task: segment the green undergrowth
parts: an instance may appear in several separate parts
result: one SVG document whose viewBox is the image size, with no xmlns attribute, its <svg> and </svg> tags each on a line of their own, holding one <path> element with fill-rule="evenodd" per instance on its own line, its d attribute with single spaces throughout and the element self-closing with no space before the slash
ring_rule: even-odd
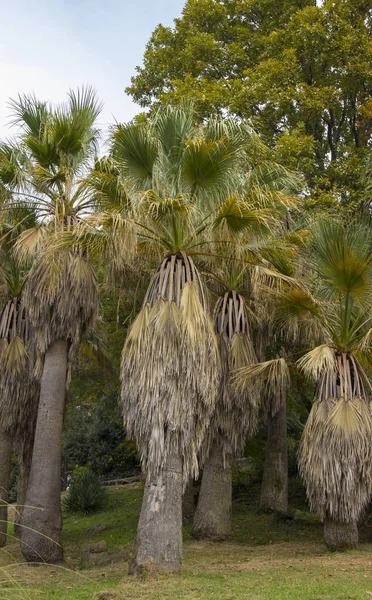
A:
<svg viewBox="0 0 372 600">
<path fill-rule="evenodd" d="M 237 493 L 234 501 L 233 540 L 227 543 L 196 542 L 189 537 L 190 526 L 184 526 L 184 554 L 183 569 L 180 575 L 159 575 L 149 574 L 133 577 L 127 575 L 128 563 L 124 561 L 103 567 L 82 569 L 80 565 L 81 550 L 87 544 L 106 540 L 110 551 L 126 549 L 130 551 L 134 538 L 142 496 L 142 485 L 138 484 L 108 490 L 109 498 L 108 506 L 104 511 L 84 517 L 69 516 L 64 519 L 63 540 L 65 551 L 65 563 L 60 566 L 43 566 L 35 567 L 20 563 L 19 544 L 11 539 L 7 549 L 0 549 L 0 600 L 175 600 L 368 600 L 372 595 L 372 562 L 369 545 L 361 546 L 358 551 L 342 554 L 329 554 L 323 546 L 321 525 L 315 516 L 310 514 L 304 504 L 303 493 L 294 480 L 291 484 L 291 509 L 295 516 L 293 521 L 276 522 L 273 516 L 257 514 L 257 490 L 254 484 L 243 493 Z M 88 528 L 100 524 L 107 528 L 101 533 L 87 533 Z"/>
</svg>

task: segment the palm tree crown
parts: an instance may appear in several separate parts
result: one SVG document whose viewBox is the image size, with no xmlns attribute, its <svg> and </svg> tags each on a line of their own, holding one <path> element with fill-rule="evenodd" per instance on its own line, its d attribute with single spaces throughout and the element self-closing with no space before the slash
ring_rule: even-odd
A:
<svg viewBox="0 0 372 600">
<path fill-rule="evenodd" d="M 77 342 L 89 329 L 94 321 L 98 303 L 97 282 L 85 251 L 75 243 L 56 249 L 56 240 L 60 235 L 73 230 L 95 205 L 82 179 L 97 148 L 98 134 L 95 123 L 101 109 L 92 90 L 87 88 L 74 93 L 70 91 L 68 103 L 56 107 L 52 107 L 31 97 L 24 96 L 13 102 L 14 124 L 18 125 L 20 131 L 14 143 L 8 146 L 7 160 L 8 176 L 4 187 L 9 196 L 8 203 L 14 209 L 26 201 L 37 213 L 37 222 L 35 226 L 24 231 L 17 241 L 17 252 L 20 259 L 34 258 L 34 262 L 30 272 L 25 298 L 36 333 L 36 339 L 39 351 L 43 353 L 53 340 L 61 338 Z"/>
</svg>

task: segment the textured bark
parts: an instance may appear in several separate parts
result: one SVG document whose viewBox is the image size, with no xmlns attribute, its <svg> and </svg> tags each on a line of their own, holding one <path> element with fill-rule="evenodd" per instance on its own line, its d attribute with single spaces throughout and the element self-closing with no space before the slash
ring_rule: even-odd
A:
<svg viewBox="0 0 372 600">
<path fill-rule="evenodd" d="M 0 429 L 0 547 L 6 546 L 7 532 L 8 497 L 12 451 L 12 439 L 10 434 Z"/>
<path fill-rule="evenodd" d="M 288 508 L 288 471 L 286 405 L 284 403 L 275 415 L 268 414 L 267 435 L 267 440 L 264 469 L 260 499 L 260 510 L 267 512 L 287 512 Z"/>
<path fill-rule="evenodd" d="M 193 479 L 190 479 L 187 485 L 183 495 L 182 508 L 182 518 L 185 523 L 192 523 L 194 518 L 196 507 L 195 499 L 196 491 L 194 481 Z"/>
<path fill-rule="evenodd" d="M 231 537 L 232 490 L 232 478 L 231 461 L 226 458 L 224 463 L 222 449 L 219 445 L 215 444 L 212 448 L 208 459 L 205 464 L 203 474 L 199 498 L 191 533 L 193 537 L 198 539 L 225 540 Z"/>
<path fill-rule="evenodd" d="M 22 514 L 21 543 L 22 552 L 27 561 L 40 562 L 57 562 L 63 559 L 63 552 L 61 543 L 61 449 L 67 367 L 68 341 L 58 340 L 51 345 L 46 352 L 40 392 L 40 399 L 36 426 L 34 446 L 29 482 L 26 498 L 26 505 Z"/>
<path fill-rule="evenodd" d="M 180 456 L 173 455 L 169 457 L 165 466 L 156 478 L 148 476 L 146 480 L 144 494 L 134 547 L 134 558 L 129 572 L 132 574 L 143 569 L 170 572 L 180 572 L 182 557 L 182 460 Z"/>
<path fill-rule="evenodd" d="M 16 535 L 20 538 L 21 530 L 21 521 L 24 507 L 26 503 L 26 497 L 31 465 L 32 456 L 18 456 L 19 464 L 19 470 L 17 486 L 17 504 L 14 522 L 14 530 Z"/>
<path fill-rule="evenodd" d="M 324 522 L 324 538 L 325 544 L 330 551 L 343 551 L 351 549 L 355 549 L 358 543 L 358 532 L 357 523 L 343 523 L 335 521 L 327 516 Z"/>
</svg>

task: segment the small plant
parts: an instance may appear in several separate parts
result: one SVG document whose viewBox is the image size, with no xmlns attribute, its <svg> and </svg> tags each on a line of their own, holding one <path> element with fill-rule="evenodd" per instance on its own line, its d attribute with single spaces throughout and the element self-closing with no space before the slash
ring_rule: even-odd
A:
<svg viewBox="0 0 372 600">
<path fill-rule="evenodd" d="M 68 514 L 75 513 L 85 516 L 86 514 L 97 512 L 105 508 L 107 501 L 107 491 L 102 485 L 97 475 L 88 469 L 81 468 L 74 471 L 69 488 L 63 502 L 63 506 L 64 512 Z"/>
</svg>

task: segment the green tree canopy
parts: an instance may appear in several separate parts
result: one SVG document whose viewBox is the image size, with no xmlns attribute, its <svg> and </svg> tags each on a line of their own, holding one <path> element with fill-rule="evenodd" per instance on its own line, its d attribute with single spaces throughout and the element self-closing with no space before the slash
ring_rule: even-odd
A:
<svg viewBox="0 0 372 600">
<path fill-rule="evenodd" d="M 250 119 L 267 143 L 274 147 L 284 164 L 301 169 L 305 173 L 314 197 L 326 203 L 342 200 L 354 208 L 362 199 L 361 172 L 371 137 L 372 119 L 372 73 L 370 67 L 372 55 L 370 3 L 366 0 L 328 0 L 318 7 L 313 0 L 297 0 L 278 3 L 268 0 L 187 0 L 181 19 L 175 19 L 173 28 L 159 25 L 152 34 L 145 51 L 143 67 L 138 69 L 127 92 L 143 106 L 151 106 L 161 100 L 176 100 L 187 97 L 194 99 L 201 115 L 217 112 L 225 112 Z"/>
</svg>

